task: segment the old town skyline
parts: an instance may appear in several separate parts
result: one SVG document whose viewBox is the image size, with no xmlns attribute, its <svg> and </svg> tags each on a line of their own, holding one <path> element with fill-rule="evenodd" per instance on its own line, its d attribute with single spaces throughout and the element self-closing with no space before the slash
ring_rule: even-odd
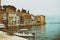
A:
<svg viewBox="0 0 60 40">
<path fill-rule="evenodd" d="M 59 0 L 45 0 L 45 1 L 44 0 L 33 0 L 33 1 L 32 0 L 29 0 L 27 1 L 27 0 L 21 0 L 20 1 L 18 0 L 18 1 L 17 0 L 14 0 L 12 1 L 12 0 L 6 0 L 6 1 L 2 0 L 2 5 L 8 5 L 9 4 L 9 5 L 13 5 L 16 6 L 18 9 L 22 9 L 23 8 L 27 10 L 30 10 L 30 13 L 36 15 L 42 14 L 46 16 L 50 16 L 51 17 L 52 16 L 52 17 L 56 17 L 59 16 L 59 11 L 58 10 L 59 10 L 59 6 L 58 3 L 59 3 Z M 18 4 L 20 4 L 18 5 Z M 54 16 L 53 16 L 54 15 Z"/>
</svg>

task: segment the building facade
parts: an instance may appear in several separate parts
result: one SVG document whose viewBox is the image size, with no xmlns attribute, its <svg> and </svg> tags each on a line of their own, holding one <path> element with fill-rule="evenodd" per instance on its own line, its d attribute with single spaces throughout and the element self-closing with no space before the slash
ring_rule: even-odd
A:
<svg viewBox="0 0 60 40">
<path fill-rule="evenodd" d="M 37 24 L 41 25 L 45 24 L 45 16 L 43 15 L 39 15 L 35 16 L 36 25 Z"/>
<path fill-rule="evenodd" d="M 41 22 L 41 24 L 45 24 L 46 23 L 45 20 L 45 16 L 44 15 L 40 15 L 41 20 L 40 18 Z"/>
<path fill-rule="evenodd" d="M 20 28 L 18 26 L 22 25 L 20 24 L 25 25 L 33 25 L 40 24 L 38 25 L 45 24 L 45 16 L 44 15 L 40 15 L 36 16 L 30 14 L 28 9 L 28 13 L 25 9 L 23 9 L 20 11 L 21 10 L 16 10 L 16 7 L 9 5 L 5 5 L 1 7 L 3 8 L 0 9 L 0 24 L 5 24 L 6 28 L 9 30 L 9 34 L 11 31 L 12 33 Z"/>
</svg>

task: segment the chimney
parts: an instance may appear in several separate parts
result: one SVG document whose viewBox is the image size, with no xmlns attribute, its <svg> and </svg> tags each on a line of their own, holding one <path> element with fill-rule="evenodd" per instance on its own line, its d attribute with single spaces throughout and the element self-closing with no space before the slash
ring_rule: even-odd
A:
<svg viewBox="0 0 60 40">
<path fill-rule="evenodd" d="M 26 10 L 22 8 L 22 13 L 26 13 Z"/>
<path fill-rule="evenodd" d="M 29 15 L 29 11 L 28 9 L 28 13 Z"/>
<path fill-rule="evenodd" d="M 16 11 L 20 13 L 20 10 L 19 9 Z"/>
</svg>

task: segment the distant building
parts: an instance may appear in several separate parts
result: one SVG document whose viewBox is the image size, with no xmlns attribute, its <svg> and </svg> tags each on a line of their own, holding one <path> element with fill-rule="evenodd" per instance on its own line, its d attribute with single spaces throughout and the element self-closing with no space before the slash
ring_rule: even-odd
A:
<svg viewBox="0 0 60 40">
<path fill-rule="evenodd" d="M 41 17 L 39 16 L 35 16 L 35 18 L 36 24 L 42 25 L 41 24 Z"/>
<path fill-rule="evenodd" d="M 20 20 L 18 15 L 16 13 L 12 13 L 8 15 L 8 26 L 19 26 L 19 20 Z"/>
<path fill-rule="evenodd" d="M 0 11 L 0 24 L 3 23 L 3 15 L 5 11 L 5 10 L 1 8 Z"/>
<path fill-rule="evenodd" d="M 31 13 L 31 21 L 32 19 L 31 24 L 35 25 L 33 24 L 36 24 L 35 15 L 32 15 Z"/>
<path fill-rule="evenodd" d="M 29 14 L 29 10 L 27 13 L 25 9 L 22 9 L 21 13 L 20 14 L 20 24 L 31 24 L 31 15 Z"/>
<path fill-rule="evenodd" d="M 29 14 L 24 14 L 24 24 L 31 24 L 31 15 Z"/>
<path fill-rule="evenodd" d="M 45 20 L 45 16 L 44 15 L 40 15 L 41 20 L 40 18 L 41 22 L 41 24 L 45 24 L 46 23 Z"/>
<path fill-rule="evenodd" d="M 22 11 L 18 10 L 16 12 L 16 7 L 9 5 L 5 5 L 1 7 L 0 12 L 0 23 L 4 23 L 6 26 L 13 26 L 11 25 L 15 26 L 13 25 L 18 26 L 20 24 L 29 24 L 34 23 L 41 24 L 45 24 L 45 16 L 43 15 L 39 15 L 35 16 L 30 14 L 28 9 L 28 13 L 25 9 L 20 10 Z M 6 25 L 6 24 L 7 24 L 8 25 Z"/>
<path fill-rule="evenodd" d="M 35 16 L 36 23 L 41 25 L 44 24 L 45 24 L 45 16 L 43 15 L 39 15 Z"/>
<path fill-rule="evenodd" d="M 20 19 L 20 24 L 24 24 L 24 18 L 21 14 Z"/>
<path fill-rule="evenodd" d="M 5 11 L 5 13 L 4 13 L 6 17 L 6 20 L 8 25 L 7 26 L 12 26 L 12 25 L 16 25 L 15 21 L 16 22 L 17 15 L 16 15 L 16 8 L 14 6 L 10 6 L 10 5 L 5 5 L 3 7 Z M 4 16 L 4 15 L 3 15 Z M 4 18 L 5 18 L 5 17 Z M 5 20 L 5 19 L 4 20 Z"/>
<path fill-rule="evenodd" d="M 34 25 L 39 24 L 37 25 L 45 24 L 45 16 L 43 15 L 39 15 L 35 16 L 29 13 L 29 10 L 27 11 L 24 9 L 23 8 L 20 12 L 20 10 L 16 10 L 16 7 L 9 5 L 3 5 L 5 6 L 1 6 L 0 11 L 0 24 L 5 24 L 5 28 L 6 26 L 7 30 L 10 30 L 7 32 L 11 33 L 9 32 L 13 33 L 13 32 L 18 30 L 20 25 L 20 24 L 25 25 Z"/>
<path fill-rule="evenodd" d="M 19 26 L 19 19 L 20 21 L 18 14 L 17 16 L 16 8 L 14 6 L 6 5 L 8 6 L 5 5 L 3 6 L 4 12 L 2 15 L 3 20 L 2 18 L 3 22 L 2 20 L 3 24 L 5 24 L 5 25 L 7 29 L 10 34 L 16 31 L 18 28 L 17 26 Z"/>
</svg>

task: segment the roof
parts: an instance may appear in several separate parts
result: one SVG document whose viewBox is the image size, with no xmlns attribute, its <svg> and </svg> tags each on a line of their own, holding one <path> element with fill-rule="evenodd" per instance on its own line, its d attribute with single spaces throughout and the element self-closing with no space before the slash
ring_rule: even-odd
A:
<svg viewBox="0 0 60 40">
<path fill-rule="evenodd" d="M 16 7 L 9 5 L 4 5 L 3 8 L 8 8 L 16 10 Z"/>
</svg>

